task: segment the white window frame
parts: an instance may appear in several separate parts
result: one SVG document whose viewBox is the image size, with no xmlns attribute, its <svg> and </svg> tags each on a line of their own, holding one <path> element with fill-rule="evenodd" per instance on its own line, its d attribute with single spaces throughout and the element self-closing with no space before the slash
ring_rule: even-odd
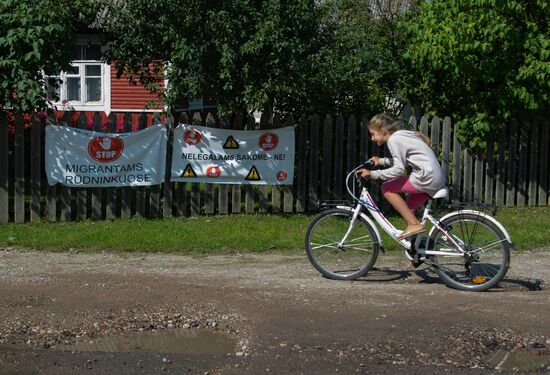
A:
<svg viewBox="0 0 550 375">
<path fill-rule="evenodd" d="M 59 92 L 60 96 L 59 101 L 53 103 L 59 110 L 68 109 L 78 111 L 97 111 L 109 113 L 111 109 L 111 81 L 110 66 L 100 60 L 73 60 L 70 66 L 78 67 L 80 80 L 80 100 L 76 101 L 74 100 L 66 101 L 67 97 L 67 77 L 76 77 L 76 75 L 69 74 L 66 72 L 61 72 L 60 76 L 49 76 L 60 78 L 62 81 Z M 86 66 L 92 66 L 99 65 L 101 69 L 100 77 L 101 79 L 101 98 L 99 101 L 89 102 L 85 102 L 86 94 L 86 79 L 85 72 Z M 81 36 L 74 44 L 82 48 L 85 46 L 92 44 L 100 45 L 103 51 L 104 46 L 98 36 Z"/>
</svg>

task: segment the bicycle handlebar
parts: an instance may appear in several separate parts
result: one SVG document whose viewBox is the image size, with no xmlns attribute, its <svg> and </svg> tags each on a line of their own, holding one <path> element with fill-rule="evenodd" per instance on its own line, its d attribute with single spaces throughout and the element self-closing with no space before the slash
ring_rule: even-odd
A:
<svg viewBox="0 0 550 375">
<path fill-rule="evenodd" d="M 374 161 L 372 160 L 368 160 L 358 166 L 351 171 L 346 178 L 346 187 L 348 192 L 354 199 L 358 199 L 355 195 L 350 189 L 349 184 L 349 179 L 352 175 L 359 179 L 360 184 L 361 188 L 366 188 L 367 186 L 367 180 L 363 178 L 360 178 L 354 173 L 358 170 L 364 168 L 368 169 L 372 169 L 375 165 Z"/>
</svg>

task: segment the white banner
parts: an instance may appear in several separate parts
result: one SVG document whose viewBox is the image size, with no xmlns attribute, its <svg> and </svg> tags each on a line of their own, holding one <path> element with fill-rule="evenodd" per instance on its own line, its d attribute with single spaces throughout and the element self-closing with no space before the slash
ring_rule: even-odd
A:
<svg viewBox="0 0 550 375">
<path fill-rule="evenodd" d="M 174 131 L 173 152 L 171 174 L 172 181 L 217 183 L 224 184 L 254 184 L 263 185 L 267 184 L 284 185 L 289 185 L 293 184 L 295 144 L 294 127 L 260 130 L 232 130 L 181 124 Z"/>
<path fill-rule="evenodd" d="M 58 183 L 71 187 L 101 187 L 157 185 L 164 181 L 166 159 L 167 129 L 162 125 L 157 125 L 132 133 L 122 133 L 118 134 L 97 132 L 62 126 L 48 125 L 46 129 L 45 146 L 46 150 L 45 163 L 47 178 L 50 185 Z"/>
</svg>

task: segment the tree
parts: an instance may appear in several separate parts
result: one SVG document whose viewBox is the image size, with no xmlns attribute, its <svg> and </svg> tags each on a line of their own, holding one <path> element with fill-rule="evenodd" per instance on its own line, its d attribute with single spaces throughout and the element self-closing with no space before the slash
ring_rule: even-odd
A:
<svg viewBox="0 0 550 375">
<path fill-rule="evenodd" d="M 427 111 L 453 116 L 459 124 L 459 137 L 473 147 L 484 147 L 498 133 L 498 129 L 512 119 L 525 124 L 542 119 L 547 119 L 550 111 L 550 37 L 548 25 L 550 21 L 550 4 L 545 0 L 433 0 L 423 2 L 416 17 L 403 24 L 411 39 L 405 57 L 411 67 L 408 84 L 410 98 L 420 103 Z"/>
<path fill-rule="evenodd" d="M 373 12 L 369 1 L 260 0 L 237 0 L 216 2 L 201 0 L 128 0 L 113 7 L 108 18 L 107 29 L 110 35 L 108 51 L 109 60 L 117 67 L 118 75 L 124 74 L 147 85 L 152 91 L 159 92 L 169 107 L 173 107 L 179 98 L 209 97 L 217 102 L 222 115 L 234 112 L 247 112 L 257 109 L 268 112 L 288 113 L 373 112 L 387 108 L 388 98 L 399 97 L 401 37 L 396 34 L 397 17 L 381 17 Z M 169 83 L 167 90 L 163 93 L 158 83 L 165 75 Z M 402 4 L 403 0 L 392 0 L 388 2 Z"/>
<path fill-rule="evenodd" d="M 95 20 L 96 4 L 90 0 L 44 0 L 38 1 L 2 0 L 0 4 L 0 72 L 0 106 L 13 112 L 21 111 L 26 112 L 38 109 L 44 109 L 48 106 L 44 75 L 55 74 L 70 67 L 70 50 L 75 32 L 84 28 Z"/>
</svg>

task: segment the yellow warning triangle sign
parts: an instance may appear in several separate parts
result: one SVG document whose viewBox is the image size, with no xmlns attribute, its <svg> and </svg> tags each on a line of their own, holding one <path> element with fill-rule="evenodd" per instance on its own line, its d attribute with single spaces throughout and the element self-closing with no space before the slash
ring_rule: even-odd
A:
<svg viewBox="0 0 550 375">
<path fill-rule="evenodd" d="M 182 177 L 195 177 L 197 176 L 195 172 L 191 166 L 192 165 L 188 164 L 185 169 L 181 176 Z"/>
<path fill-rule="evenodd" d="M 252 166 L 250 170 L 245 178 L 245 180 L 252 181 L 257 181 L 261 179 L 260 175 L 255 166 Z"/>
<path fill-rule="evenodd" d="M 239 145 L 237 141 L 230 135 L 226 140 L 226 141 L 223 146 L 224 149 L 238 149 L 239 147 Z"/>
</svg>

